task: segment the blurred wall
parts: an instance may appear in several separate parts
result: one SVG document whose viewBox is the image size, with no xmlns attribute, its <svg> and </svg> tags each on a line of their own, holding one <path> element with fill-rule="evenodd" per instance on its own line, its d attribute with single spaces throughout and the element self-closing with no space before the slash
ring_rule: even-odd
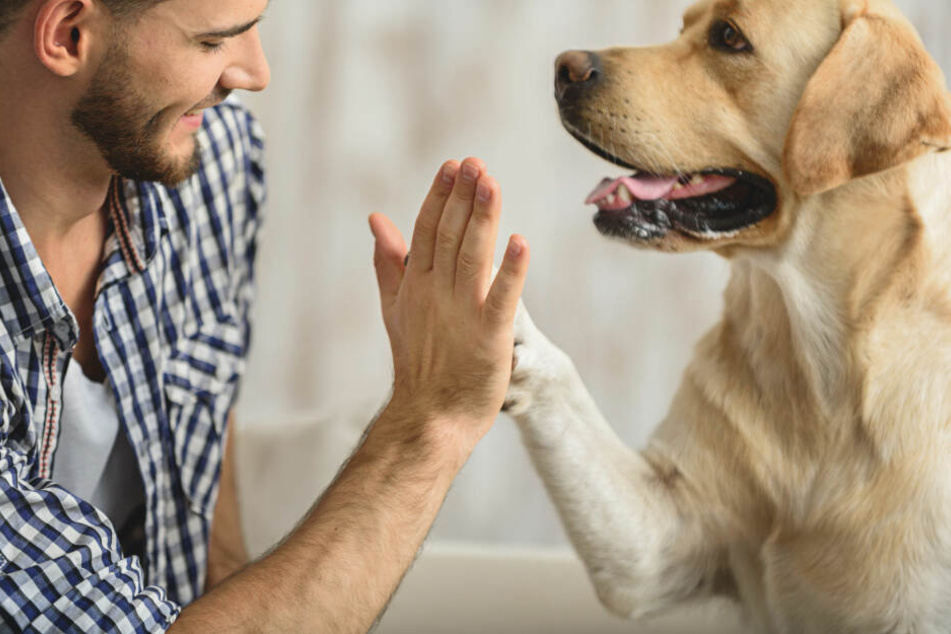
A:
<svg viewBox="0 0 951 634">
<path fill-rule="evenodd" d="M 387 396 L 391 378 L 389 350 L 378 309 L 367 215 L 384 211 L 408 234 L 431 178 L 444 159 L 479 155 L 502 184 L 505 202 L 500 247 L 512 231 L 527 235 L 534 252 L 525 299 L 538 325 L 573 358 L 606 415 L 626 441 L 638 446 L 664 415 L 695 342 L 718 318 L 728 266 L 714 255 L 668 256 L 644 253 L 600 238 L 583 199 L 602 177 L 621 173 L 582 149 L 560 127 L 552 95 L 553 59 L 563 49 L 656 44 L 676 36 L 687 2 L 641 0 L 282 0 L 271 5 L 261 29 L 274 76 L 267 93 L 246 97 L 268 130 L 271 198 L 265 243 L 261 252 L 255 345 L 239 408 L 242 438 L 240 474 L 250 542 L 259 552 L 290 528 L 325 486 Z M 512 422 L 503 416 L 476 452 L 454 488 L 434 532 L 434 538 L 561 546 L 566 539 L 525 455 Z M 929 0 L 904 0 L 898 3 L 914 19 L 939 62 L 951 61 L 951 49 L 944 36 L 951 17 L 951 4 Z"/>
</svg>

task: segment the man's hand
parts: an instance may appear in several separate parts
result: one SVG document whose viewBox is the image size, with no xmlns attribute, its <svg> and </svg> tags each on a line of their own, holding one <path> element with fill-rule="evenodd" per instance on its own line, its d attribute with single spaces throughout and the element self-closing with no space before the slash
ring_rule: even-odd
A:
<svg viewBox="0 0 951 634">
<path fill-rule="evenodd" d="M 376 242 L 375 258 L 384 319 L 392 347 L 395 370 L 394 394 L 388 409 L 403 419 L 424 425 L 437 419 L 456 422 L 478 439 L 488 430 L 501 408 L 511 374 L 513 339 L 513 322 L 529 264 L 528 245 L 522 237 L 512 236 L 497 278 L 492 279 L 493 258 L 501 208 L 500 188 L 479 159 L 468 159 L 461 164 L 446 162 L 435 180 L 416 223 L 410 258 L 406 264 L 406 246 L 399 232 L 386 217 L 376 214 L 369 219 Z"/>
<path fill-rule="evenodd" d="M 500 212 L 500 192 L 480 161 L 471 158 L 462 165 L 446 163 L 425 202 L 416 227 L 411 258 L 405 266 L 406 246 L 395 227 L 382 215 L 370 217 L 376 240 L 376 263 L 386 325 L 391 340 L 396 371 L 394 396 L 337 478 L 293 534 L 265 558 L 232 575 L 183 611 L 171 631 L 177 634 L 220 632 L 325 632 L 363 634 L 370 629 L 417 554 L 453 480 L 481 436 L 489 429 L 502 405 L 511 373 L 514 319 L 529 260 L 526 242 L 513 236 L 498 276 L 492 282 L 492 259 Z"/>
</svg>

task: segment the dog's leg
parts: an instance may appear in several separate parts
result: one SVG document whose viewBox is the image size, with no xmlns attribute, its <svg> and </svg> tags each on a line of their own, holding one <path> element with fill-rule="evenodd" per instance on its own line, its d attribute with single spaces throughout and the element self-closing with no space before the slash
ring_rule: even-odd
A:
<svg viewBox="0 0 951 634">
<path fill-rule="evenodd" d="M 584 562 L 602 603 L 611 611 L 625 618 L 640 618 L 658 613 L 674 604 L 728 590 L 728 577 L 723 576 L 725 553 L 709 544 L 697 515 L 698 511 L 675 467 L 653 463 L 624 445 L 605 421 L 582 382 L 570 359 L 534 327 L 524 307 L 520 307 L 516 328 L 516 347 L 512 382 L 505 409 L 518 422 L 526 447 L 554 502 L 571 539 Z"/>
</svg>

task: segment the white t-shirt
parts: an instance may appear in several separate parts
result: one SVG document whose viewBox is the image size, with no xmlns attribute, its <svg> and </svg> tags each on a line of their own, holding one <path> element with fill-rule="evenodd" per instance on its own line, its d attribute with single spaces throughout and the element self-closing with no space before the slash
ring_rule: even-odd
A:
<svg viewBox="0 0 951 634">
<path fill-rule="evenodd" d="M 74 359 L 68 365 L 63 384 L 61 430 L 52 467 L 52 480 L 78 497 L 88 502 L 106 514 L 119 534 L 125 556 L 140 554 L 140 545 L 127 543 L 123 538 L 129 531 L 140 532 L 129 526 L 130 522 L 141 522 L 144 515 L 144 488 L 135 455 L 126 434 L 120 424 L 111 387 L 108 383 L 97 383 L 86 377 L 81 367 Z"/>
</svg>

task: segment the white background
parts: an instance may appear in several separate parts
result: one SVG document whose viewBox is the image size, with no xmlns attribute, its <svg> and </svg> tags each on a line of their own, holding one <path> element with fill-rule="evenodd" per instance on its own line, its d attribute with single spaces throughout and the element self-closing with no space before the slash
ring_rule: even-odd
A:
<svg viewBox="0 0 951 634">
<path fill-rule="evenodd" d="M 586 152 L 561 129 L 552 95 L 553 60 L 563 49 L 656 44 L 676 36 L 686 1 L 649 0 L 277 0 L 271 6 L 261 29 L 274 76 L 268 92 L 246 98 L 268 130 L 271 201 L 260 265 L 254 349 L 239 408 L 241 444 L 239 468 L 249 543 L 259 553 L 290 529 L 325 486 L 387 396 L 391 377 L 389 350 L 379 315 L 367 215 L 384 211 L 408 234 L 427 187 L 441 161 L 473 155 L 483 158 L 502 185 L 505 203 L 500 247 L 509 233 L 522 232 L 532 244 L 533 262 L 525 298 L 537 324 L 574 359 L 606 415 L 626 441 L 638 446 L 663 416 L 696 341 L 718 318 L 728 265 L 713 255 L 667 256 L 644 253 L 601 239 L 593 227 L 583 199 L 602 177 L 622 173 Z M 432 535 L 435 540 L 564 547 L 565 537 L 520 444 L 513 422 L 502 416 L 458 479 Z M 899 3 L 918 25 L 932 53 L 948 68 L 951 50 L 943 41 L 951 11 L 946 0 L 905 0 Z"/>
</svg>

